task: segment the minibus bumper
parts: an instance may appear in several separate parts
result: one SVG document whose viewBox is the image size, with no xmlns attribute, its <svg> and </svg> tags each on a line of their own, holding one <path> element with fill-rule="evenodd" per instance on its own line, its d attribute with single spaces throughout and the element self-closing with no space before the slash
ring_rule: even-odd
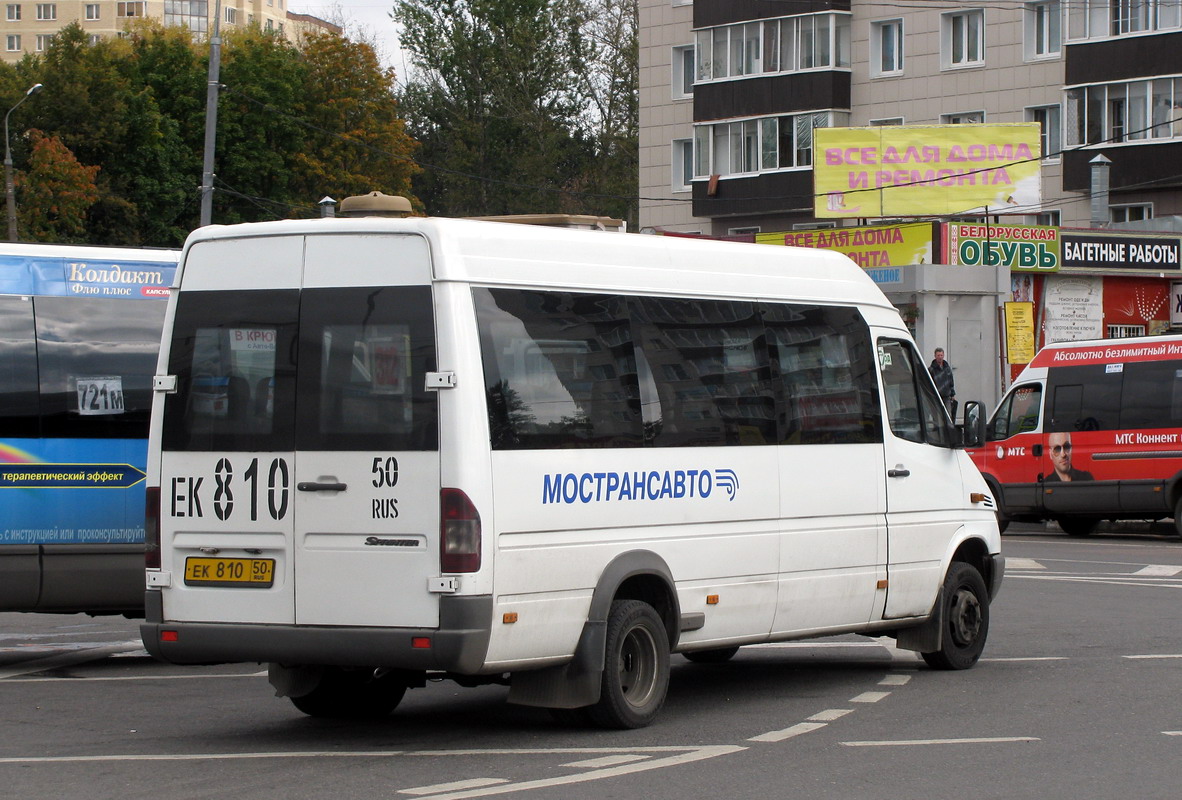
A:
<svg viewBox="0 0 1182 800">
<path fill-rule="evenodd" d="M 990 555 L 992 562 L 990 573 L 990 580 L 989 591 L 991 601 L 997 597 L 1003 580 L 1005 569 L 1005 556 L 999 553 Z"/>
<path fill-rule="evenodd" d="M 491 595 L 441 597 L 439 628 L 399 628 L 283 625 L 243 623 L 171 622 L 162 621 L 162 601 L 159 591 L 146 592 L 147 619 L 139 628 L 145 647 L 152 656 L 167 662 L 186 665 L 248 662 L 327 666 L 379 667 L 478 674 L 487 654 L 493 601 Z"/>
</svg>

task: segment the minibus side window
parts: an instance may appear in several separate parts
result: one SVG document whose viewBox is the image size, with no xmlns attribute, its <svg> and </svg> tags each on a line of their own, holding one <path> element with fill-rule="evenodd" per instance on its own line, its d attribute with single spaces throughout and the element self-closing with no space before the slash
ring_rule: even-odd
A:
<svg viewBox="0 0 1182 800">
<path fill-rule="evenodd" d="M 1050 370 L 1048 381 L 1050 404 L 1046 430 L 1050 432 L 1062 432 L 1117 429 L 1119 423 L 1124 364 L 1055 367 Z"/>
<path fill-rule="evenodd" d="M 951 422 L 924 364 L 915 351 L 908 343 L 899 340 L 879 339 L 878 349 L 890 428 L 897 437 L 914 442 L 926 442 L 935 446 L 948 447 L 953 441 Z"/>
<path fill-rule="evenodd" d="M 643 446 L 644 436 L 636 363 L 625 298 L 605 295 L 479 288 L 473 290 L 479 327 L 492 446 L 496 449 L 529 449 Z"/>
<path fill-rule="evenodd" d="M 660 447 L 744 445 L 761 445 L 777 443 L 776 384 L 772 375 L 764 323 L 755 303 L 745 301 L 672 299 L 643 297 L 630 299 L 636 342 L 651 372 L 660 402 L 660 419 L 646 419 L 652 445 Z"/>
<path fill-rule="evenodd" d="M 1168 428 L 1182 427 L 1182 361 L 1149 361 L 1125 363 L 1119 427 L 1123 429 Z"/>
<path fill-rule="evenodd" d="M 23 297 L 0 297 L 0 437 L 39 437 L 37 363 L 32 299 Z"/>
<path fill-rule="evenodd" d="M 1039 422 L 1042 390 L 1040 384 L 1018 386 L 1009 394 L 998 408 L 988 428 L 988 441 L 1002 440 L 1018 434 L 1037 430 Z"/>
<path fill-rule="evenodd" d="M 779 443 L 784 444 L 828 444 L 882 442 L 882 426 L 872 345 L 868 327 L 855 309 L 768 303 L 761 306 L 772 349 L 772 360 L 780 375 L 782 387 Z"/>
</svg>

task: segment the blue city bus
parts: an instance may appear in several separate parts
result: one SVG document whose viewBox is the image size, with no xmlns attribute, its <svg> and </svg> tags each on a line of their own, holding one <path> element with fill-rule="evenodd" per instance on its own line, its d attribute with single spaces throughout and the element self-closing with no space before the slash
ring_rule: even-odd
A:
<svg viewBox="0 0 1182 800">
<path fill-rule="evenodd" d="M 143 614 L 144 474 L 153 379 L 163 320 L 180 251 L 60 245 L 0 243 L 0 611 Z"/>
</svg>

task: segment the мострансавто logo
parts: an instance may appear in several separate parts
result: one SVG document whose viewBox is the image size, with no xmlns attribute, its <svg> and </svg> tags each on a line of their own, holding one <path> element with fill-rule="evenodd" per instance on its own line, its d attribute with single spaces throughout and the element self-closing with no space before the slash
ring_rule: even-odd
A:
<svg viewBox="0 0 1182 800">
<path fill-rule="evenodd" d="M 543 477 L 542 504 L 611 502 L 645 500 L 655 501 L 664 500 L 705 499 L 720 489 L 732 502 L 737 494 L 739 483 L 737 475 L 733 469 L 689 469 L 683 470 L 564 473 L 548 474 Z"/>
</svg>

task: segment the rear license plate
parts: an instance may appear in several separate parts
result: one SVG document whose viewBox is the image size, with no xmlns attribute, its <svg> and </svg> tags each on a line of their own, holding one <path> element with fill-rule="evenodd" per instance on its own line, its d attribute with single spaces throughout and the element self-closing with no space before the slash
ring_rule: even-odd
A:
<svg viewBox="0 0 1182 800">
<path fill-rule="evenodd" d="M 185 566 L 185 585 L 222 586 L 240 586 L 254 588 L 266 588 L 273 585 L 274 559 L 188 557 Z"/>
</svg>

